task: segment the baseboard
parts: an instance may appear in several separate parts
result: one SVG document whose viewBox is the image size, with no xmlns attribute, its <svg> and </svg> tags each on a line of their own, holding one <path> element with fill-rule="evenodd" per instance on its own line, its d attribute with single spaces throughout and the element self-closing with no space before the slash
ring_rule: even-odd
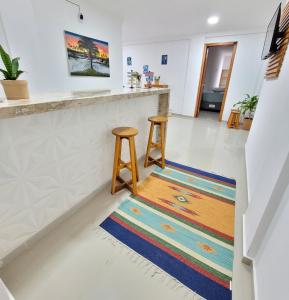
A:
<svg viewBox="0 0 289 300">
<path fill-rule="evenodd" d="M 245 219 L 245 214 L 243 214 L 242 217 L 242 242 L 243 246 L 242 251 L 243 255 L 242 256 L 242 263 L 243 263 L 250 266 L 253 264 L 253 259 L 248 256 L 247 254 L 246 245 L 246 241 L 245 237 L 246 233 L 245 226 L 246 226 Z"/>
<path fill-rule="evenodd" d="M 260 299 L 258 297 L 257 280 L 257 276 L 256 269 L 254 264 L 254 262 L 252 266 L 253 278 L 253 285 L 254 299 L 256 300 Z"/>
<path fill-rule="evenodd" d="M 242 254 L 243 252 L 242 262 L 247 265 L 252 265 L 253 261 L 253 259 L 247 255 L 246 238 L 245 239 L 246 233 L 246 229 L 245 214 L 243 214 L 242 217 L 242 233 L 243 245 Z M 247 157 L 246 144 L 245 146 L 245 158 L 246 176 L 246 181 L 248 200 L 248 205 L 249 205 L 251 200 L 251 196 L 249 184 L 249 177 L 247 163 Z"/>
<path fill-rule="evenodd" d="M 248 172 L 248 168 L 247 161 L 248 163 L 247 154 L 247 143 L 246 141 L 245 148 L 245 161 L 246 177 L 247 192 L 248 198 L 248 205 L 249 205 L 251 201 L 251 197 L 250 184 L 249 185 L 250 181 L 249 179 L 250 177 Z"/>
<path fill-rule="evenodd" d="M 192 119 L 195 117 L 192 115 L 193 116 L 187 115 L 176 113 L 171 113 L 171 116 L 181 117 L 182 118 Z"/>
</svg>

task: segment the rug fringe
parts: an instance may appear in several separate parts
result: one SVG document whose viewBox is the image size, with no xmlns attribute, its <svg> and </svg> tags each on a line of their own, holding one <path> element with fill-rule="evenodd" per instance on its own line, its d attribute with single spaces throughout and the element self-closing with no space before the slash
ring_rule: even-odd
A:
<svg viewBox="0 0 289 300">
<path fill-rule="evenodd" d="M 121 254 L 125 254 L 133 264 L 135 264 L 142 271 L 144 275 L 148 276 L 153 279 L 157 279 L 165 286 L 175 291 L 179 290 L 183 290 L 183 299 L 192 300 L 205 300 L 202 297 L 184 285 L 175 278 L 170 275 L 150 261 L 136 252 L 120 241 L 113 236 L 102 228 L 98 226 L 95 230 L 97 237 L 101 238 L 102 240 L 107 241 L 116 248 Z"/>
</svg>

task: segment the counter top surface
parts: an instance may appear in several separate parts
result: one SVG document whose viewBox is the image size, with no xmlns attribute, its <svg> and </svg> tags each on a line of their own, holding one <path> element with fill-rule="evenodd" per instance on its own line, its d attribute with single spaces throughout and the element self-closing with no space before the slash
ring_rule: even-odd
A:
<svg viewBox="0 0 289 300">
<path fill-rule="evenodd" d="M 0 119 L 9 118 L 25 115 L 44 112 L 89 105 L 110 101 L 134 98 L 155 95 L 166 94 L 170 92 L 169 88 L 134 89 L 125 89 L 113 90 L 78 91 L 74 92 L 49 94 L 33 95 L 28 100 L 9 100 L 1 99 L 0 106 Z"/>
</svg>

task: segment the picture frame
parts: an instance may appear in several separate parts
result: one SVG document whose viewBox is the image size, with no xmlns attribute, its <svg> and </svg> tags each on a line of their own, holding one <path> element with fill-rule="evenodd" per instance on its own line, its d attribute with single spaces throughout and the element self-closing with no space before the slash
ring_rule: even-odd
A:
<svg viewBox="0 0 289 300">
<path fill-rule="evenodd" d="M 161 60 L 161 64 L 163 65 L 167 65 L 168 61 L 168 55 L 162 55 Z"/>
<path fill-rule="evenodd" d="M 143 68 L 143 72 L 145 75 L 148 71 L 149 73 L 149 66 L 148 65 L 144 65 Z"/>
<path fill-rule="evenodd" d="M 110 77 L 110 67 L 109 50 L 109 46 L 108 42 L 103 41 L 71 32 L 67 31 L 64 31 L 65 44 L 67 52 L 68 65 L 70 76 L 82 76 L 105 77 Z"/>
<path fill-rule="evenodd" d="M 127 57 L 127 65 L 130 66 L 132 65 L 132 57 Z"/>
</svg>

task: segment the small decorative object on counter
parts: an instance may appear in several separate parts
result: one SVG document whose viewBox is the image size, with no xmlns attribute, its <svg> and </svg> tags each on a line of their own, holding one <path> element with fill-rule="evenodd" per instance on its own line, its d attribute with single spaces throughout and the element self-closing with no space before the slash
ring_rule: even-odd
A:
<svg viewBox="0 0 289 300">
<path fill-rule="evenodd" d="M 147 88 L 152 88 L 152 84 L 151 81 L 147 81 L 147 85 L 146 83 L 145 86 Z"/>
<path fill-rule="evenodd" d="M 142 75 L 140 73 L 136 72 L 134 74 L 136 84 L 136 88 L 141 88 L 141 81 Z"/>
<path fill-rule="evenodd" d="M 142 75 L 139 73 L 135 71 L 131 70 L 132 71 L 128 72 L 128 81 L 131 89 L 136 88 L 141 88 L 141 79 Z"/>
<path fill-rule="evenodd" d="M 154 72 L 149 71 L 145 73 L 146 80 L 147 84 L 145 85 L 147 88 L 151 88 L 152 87 L 152 83 L 154 79 Z"/>
<path fill-rule="evenodd" d="M 8 100 L 29 99 L 28 84 L 26 80 L 17 80 L 19 76 L 24 72 L 19 69 L 19 57 L 11 59 L 8 53 L 7 54 L 0 44 L 0 55 L 6 70 L 0 68 L 0 72 L 4 75 L 4 80 L 0 80 L 2 85 L 6 96 Z"/>
<path fill-rule="evenodd" d="M 243 129 L 248 130 L 250 130 L 252 123 L 255 111 L 258 103 L 259 98 L 260 97 L 256 95 L 251 97 L 249 94 L 246 94 L 246 98 L 245 99 L 234 104 L 234 107 L 237 106 L 239 111 L 240 111 L 243 116 Z"/>
<path fill-rule="evenodd" d="M 154 79 L 154 83 L 155 85 L 159 85 L 160 83 L 160 76 L 155 76 Z"/>
<path fill-rule="evenodd" d="M 126 74 L 128 74 L 128 83 L 130 88 L 133 89 L 133 70 L 132 70 Z"/>
<path fill-rule="evenodd" d="M 166 84 L 161 84 L 160 81 L 160 76 L 156 76 L 152 78 L 148 75 L 155 74 L 152 72 L 147 74 L 149 79 L 147 79 L 147 83 L 145 84 L 145 88 L 168 88 L 168 85 Z M 154 78 L 154 82 L 152 84 L 152 82 Z"/>
</svg>

